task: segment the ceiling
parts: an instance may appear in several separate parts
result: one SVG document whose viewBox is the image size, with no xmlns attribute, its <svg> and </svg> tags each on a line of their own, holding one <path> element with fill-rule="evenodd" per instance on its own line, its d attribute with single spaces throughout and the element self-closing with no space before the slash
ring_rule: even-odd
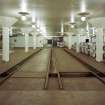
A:
<svg viewBox="0 0 105 105">
<path fill-rule="evenodd" d="M 34 11 L 36 19 L 46 27 L 48 33 L 56 34 L 55 33 L 55 32 L 59 32 L 61 27 L 61 22 L 66 22 L 70 21 L 70 16 L 73 11 L 77 22 L 78 20 L 79 22 L 80 18 L 78 15 L 79 11 L 80 13 L 81 3 L 84 1 L 86 5 L 87 11 L 89 11 L 90 15 L 90 18 L 99 17 L 104 17 L 105 15 L 105 0 L 0 0 L 0 15 L 3 16 L 8 16 L 15 17 L 19 20 L 18 21 L 15 25 L 15 26 L 19 27 L 23 24 L 20 23 L 22 23 L 20 19 L 20 15 L 17 13 L 21 11 L 21 5 L 22 1 L 25 1 L 27 5 L 27 9 L 30 14 L 29 15 L 27 18 L 27 21 L 25 21 L 25 25 L 31 26 L 31 20 L 32 14 Z"/>
</svg>

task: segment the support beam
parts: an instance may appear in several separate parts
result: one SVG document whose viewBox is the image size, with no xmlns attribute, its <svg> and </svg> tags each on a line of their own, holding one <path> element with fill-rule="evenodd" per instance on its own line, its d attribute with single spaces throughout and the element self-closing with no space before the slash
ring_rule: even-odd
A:
<svg viewBox="0 0 105 105">
<path fill-rule="evenodd" d="M 25 34 L 25 47 L 24 45 L 25 49 L 25 52 L 28 52 L 29 50 L 29 33 L 33 30 L 29 27 L 25 28 L 24 26 L 22 29 L 21 27 L 21 31 Z"/>
<path fill-rule="evenodd" d="M 96 61 L 100 62 L 103 61 L 103 43 L 104 45 L 103 40 L 103 36 L 104 32 L 103 34 L 103 28 L 97 28 L 96 37 Z"/>
<path fill-rule="evenodd" d="M 3 45 L 2 43 L 3 47 L 2 46 L 3 49 L 2 60 L 6 62 L 10 61 L 9 60 L 9 28 L 7 27 L 3 27 L 3 42 L 2 40 Z"/>
<path fill-rule="evenodd" d="M 76 52 L 79 53 L 80 51 L 80 35 L 77 35 L 77 39 L 76 46 Z"/>
<path fill-rule="evenodd" d="M 71 49 L 72 47 L 72 35 L 69 35 L 68 38 L 68 45 L 69 43 L 68 48 Z"/>
<path fill-rule="evenodd" d="M 33 49 L 36 49 L 36 36 L 37 35 L 33 34 Z"/>
<path fill-rule="evenodd" d="M 29 34 L 27 33 L 25 33 L 25 52 L 28 52 L 29 50 Z"/>
</svg>

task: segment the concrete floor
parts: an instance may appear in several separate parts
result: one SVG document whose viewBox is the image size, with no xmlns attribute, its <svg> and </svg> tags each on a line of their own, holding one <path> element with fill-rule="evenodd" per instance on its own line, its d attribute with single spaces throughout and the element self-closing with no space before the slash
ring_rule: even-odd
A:
<svg viewBox="0 0 105 105">
<path fill-rule="evenodd" d="M 43 89 L 43 85 L 46 74 L 48 62 L 50 51 L 50 49 L 45 49 L 36 54 L 33 58 L 29 59 L 26 63 L 21 66 L 17 72 L 13 74 L 11 78 L 8 79 L 5 83 L 0 86 L 0 90 L 22 90 L 27 89 L 25 90 L 29 89 L 27 90 Z"/>
<path fill-rule="evenodd" d="M 56 48 L 55 47 L 54 52 L 56 56 L 56 60 L 57 70 L 59 70 L 59 72 L 89 72 L 88 68 L 87 68 L 82 64 L 74 58 L 68 54 L 62 49 L 58 48 L 60 49 Z"/>
<path fill-rule="evenodd" d="M 63 78 L 63 82 L 65 90 L 74 91 L 105 91 L 105 85 L 102 83 L 97 79 L 93 77 L 92 78 L 86 77 L 82 77 L 78 78 Z"/>
<path fill-rule="evenodd" d="M 64 87 L 64 90 L 60 90 L 58 89 L 57 80 L 56 78 L 52 78 L 50 82 L 50 85 L 48 90 L 43 90 L 43 86 L 45 78 L 45 74 L 47 69 L 48 60 L 50 52 L 50 50 L 48 49 L 44 49 L 33 57 L 33 58 L 28 61 L 23 65 L 20 67 L 18 72 L 17 72 L 10 78 L 6 81 L 0 87 L 0 105 L 83 105 L 105 105 L 105 85 L 103 85 L 100 81 L 95 78 L 88 78 L 84 77 L 78 78 L 62 78 L 63 83 Z M 61 70 L 64 72 L 63 70 L 68 67 L 72 67 L 72 71 L 74 69 L 76 73 L 76 69 L 77 70 L 81 72 L 85 70 L 85 71 L 88 69 L 81 64 L 73 58 L 68 56 L 63 50 L 59 50 L 59 52 L 57 48 L 57 53 L 60 52 L 57 55 L 59 62 L 63 61 L 64 65 L 70 65 L 68 66 L 63 66 L 65 67 Z M 62 66 L 63 68 L 62 63 L 58 63 L 61 64 L 57 67 Z M 78 65 L 77 67 L 74 65 Z M 76 68 L 78 67 L 79 69 Z"/>
<path fill-rule="evenodd" d="M 34 49 L 30 49 L 28 53 L 25 53 L 24 49 L 20 48 L 15 48 L 13 52 L 15 53 L 11 53 L 10 56 L 10 61 L 8 62 L 3 62 L 2 60 L 2 56 L 0 56 L 0 74 L 6 71 L 10 68 L 16 64 L 20 62 L 27 57 L 38 50 L 39 49 L 32 50 Z"/>
<path fill-rule="evenodd" d="M 105 105 L 105 92 L 101 91 L 0 91 L 0 105 Z"/>
<path fill-rule="evenodd" d="M 103 62 L 96 62 L 95 58 L 93 58 L 89 56 L 85 55 L 87 54 L 77 53 L 73 50 L 65 49 L 75 56 L 80 59 L 84 62 L 85 62 L 93 67 L 98 70 L 102 72 L 105 72 L 105 63 Z"/>
<path fill-rule="evenodd" d="M 17 72 L 11 77 L 42 77 L 43 74 L 45 76 L 47 69 L 48 62 L 50 51 L 50 49 L 44 49 L 38 53 L 32 58 L 28 60 L 25 64 L 20 67 L 18 72 Z"/>
</svg>

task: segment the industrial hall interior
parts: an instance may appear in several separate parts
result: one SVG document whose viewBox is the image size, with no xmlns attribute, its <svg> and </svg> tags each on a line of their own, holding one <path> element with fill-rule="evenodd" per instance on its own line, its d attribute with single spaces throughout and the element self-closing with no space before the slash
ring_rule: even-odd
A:
<svg viewBox="0 0 105 105">
<path fill-rule="evenodd" d="M 105 0 L 0 0 L 0 105 L 105 105 Z"/>
</svg>

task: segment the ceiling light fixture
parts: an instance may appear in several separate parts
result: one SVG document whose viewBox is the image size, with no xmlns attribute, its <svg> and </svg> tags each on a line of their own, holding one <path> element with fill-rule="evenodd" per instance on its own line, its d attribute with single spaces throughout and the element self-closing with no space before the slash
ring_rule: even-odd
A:
<svg viewBox="0 0 105 105">
<path fill-rule="evenodd" d="M 74 28 L 75 26 L 75 22 L 71 22 L 70 25 L 71 23 L 71 28 Z"/>
<path fill-rule="evenodd" d="M 32 28 L 35 28 L 35 26 L 36 25 L 32 24 Z"/>
<path fill-rule="evenodd" d="M 81 12 L 86 12 L 86 1 L 85 0 L 81 0 L 81 4 L 80 9 Z"/>
<path fill-rule="evenodd" d="M 32 23 L 35 23 L 36 19 L 35 18 L 35 12 L 33 12 L 32 15 Z"/>
<path fill-rule="evenodd" d="M 71 23 L 74 23 L 75 21 L 74 17 L 71 17 Z"/>
<path fill-rule="evenodd" d="M 36 22 L 37 29 L 38 28 L 40 28 L 40 23 L 38 19 Z"/>
<path fill-rule="evenodd" d="M 64 25 L 65 24 L 61 23 L 61 35 L 64 35 Z"/>
<path fill-rule="evenodd" d="M 27 11 L 27 0 L 21 0 L 21 4 L 20 5 L 21 11 Z"/>
<path fill-rule="evenodd" d="M 19 12 L 19 13 L 21 16 L 22 21 L 25 21 L 26 20 L 26 16 L 30 14 L 27 12 Z"/>
<path fill-rule="evenodd" d="M 86 21 L 86 17 L 89 15 L 89 12 L 82 12 L 77 14 L 81 16 L 81 21 Z"/>
<path fill-rule="evenodd" d="M 71 28 L 74 28 L 74 25 L 71 25 Z"/>
<path fill-rule="evenodd" d="M 71 13 L 71 18 L 70 19 L 71 23 L 74 23 L 75 21 L 74 12 Z"/>
<path fill-rule="evenodd" d="M 27 20 L 26 19 L 26 16 L 23 16 L 22 14 L 21 19 L 23 21 Z"/>
<path fill-rule="evenodd" d="M 40 32 L 40 29 L 38 27 L 37 31 Z"/>
<path fill-rule="evenodd" d="M 82 16 L 81 19 L 81 21 L 86 21 L 86 17 L 84 16 Z"/>
</svg>

